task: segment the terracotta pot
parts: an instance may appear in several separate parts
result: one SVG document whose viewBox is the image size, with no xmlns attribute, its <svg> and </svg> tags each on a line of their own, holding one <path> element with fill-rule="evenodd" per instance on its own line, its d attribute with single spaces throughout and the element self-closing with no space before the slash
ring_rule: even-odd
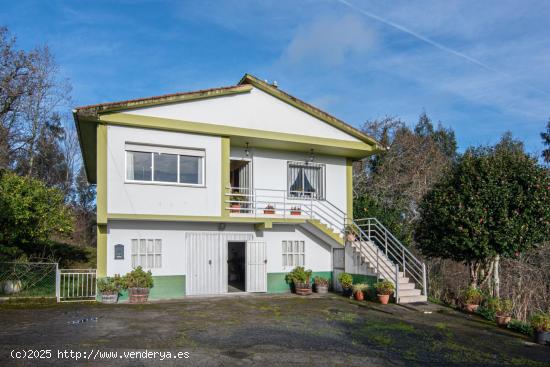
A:
<svg viewBox="0 0 550 367">
<path fill-rule="evenodd" d="M 148 300 L 148 298 L 150 290 L 149 288 L 128 288 L 129 299 L 129 303 L 135 304 L 136 303 L 146 303 Z"/>
<path fill-rule="evenodd" d="M 511 319 L 511 316 L 505 315 L 496 315 L 495 318 L 496 324 L 499 326 L 506 326 L 510 323 Z"/>
<path fill-rule="evenodd" d="M 356 300 L 359 301 L 363 301 L 364 299 L 364 293 L 361 291 L 356 291 L 354 295 Z"/>
<path fill-rule="evenodd" d="M 301 295 L 309 295 L 312 293 L 311 286 L 309 283 L 296 283 L 294 284 L 295 292 L 296 294 Z"/>
<path fill-rule="evenodd" d="M 343 295 L 347 297 L 351 297 L 353 295 L 352 288 L 343 288 Z"/>
<path fill-rule="evenodd" d="M 386 295 L 377 294 L 378 299 L 381 304 L 385 305 L 389 303 L 389 299 L 390 295 L 386 294 Z"/>
<path fill-rule="evenodd" d="M 292 211 L 291 209 L 290 214 L 293 215 L 297 216 L 301 215 L 301 211 Z"/>
<path fill-rule="evenodd" d="M 275 210 L 273 209 L 264 209 L 264 214 L 270 215 L 274 215 L 275 214 Z"/>
<path fill-rule="evenodd" d="M 101 302 L 110 304 L 117 303 L 118 301 L 118 292 L 102 292 L 101 295 Z"/>
<path fill-rule="evenodd" d="M 472 313 L 476 313 L 477 309 L 478 309 L 479 305 L 475 304 L 465 304 L 464 307 L 467 312 Z"/>
<path fill-rule="evenodd" d="M 329 293 L 328 292 L 328 285 L 317 285 L 316 283 L 315 288 L 316 293 L 323 294 Z"/>
<path fill-rule="evenodd" d="M 539 331 L 535 330 L 534 335 L 535 342 L 542 345 L 550 345 L 550 331 Z"/>
<path fill-rule="evenodd" d="M 239 204 L 231 204 L 230 207 L 231 208 L 230 211 L 232 213 L 239 213 L 241 212 L 240 207 L 241 209 L 241 205 Z"/>
</svg>

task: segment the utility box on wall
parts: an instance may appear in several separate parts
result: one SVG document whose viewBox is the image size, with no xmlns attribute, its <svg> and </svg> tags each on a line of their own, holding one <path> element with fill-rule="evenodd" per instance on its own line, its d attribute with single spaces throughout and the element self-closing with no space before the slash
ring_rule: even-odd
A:
<svg viewBox="0 0 550 367">
<path fill-rule="evenodd" d="M 115 260 L 124 259 L 124 245 L 122 244 L 116 244 L 114 247 Z"/>
</svg>

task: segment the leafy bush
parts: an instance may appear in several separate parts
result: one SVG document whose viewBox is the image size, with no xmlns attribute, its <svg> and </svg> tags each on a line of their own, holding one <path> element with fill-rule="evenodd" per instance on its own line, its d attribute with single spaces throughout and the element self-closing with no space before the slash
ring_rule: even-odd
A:
<svg viewBox="0 0 550 367">
<path fill-rule="evenodd" d="M 314 278 L 314 282 L 316 285 L 323 286 L 328 286 L 329 284 L 329 280 L 325 278 L 317 276 Z"/>
<path fill-rule="evenodd" d="M 483 295 L 481 291 L 479 289 L 472 287 L 468 287 L 461 292 L 460 299 L 463 304 L 470 304 L 479 305 L 483 299 Z"/>
<path fill-rule="evenodd" d="M 346 289 L 350 289 L 352 287 L 353 283 L 353 277 L 348 273 L 343 272 L 339 274 L 338 279 L 339 283 L 341 284 L 342 288 Z"/>
<path fill-rule="evenodd" d="M 489 308 L 480 306 L 477 310 L 476 313 L 488 320 L 493 321 L 494 321 L 495 317 L 496 314 L 494 310 Z"/>
<path fill-rule="evenodd" d="M 499 316 L 509 316 L 511 315 L 512 307 L 512 301 L 508 300 L 499 299 L 496 306 L 496 315 Z"/>
<path fill-rule="evenodd" d="M 140 265 L 137 268 L 123 276 L 121 280 L 121 285 L 122 289 L 135 288 L 153 288 L 153 279 L 152 274 L 150 270 L 145 272 Z"/>
<path fill-rule="evenodd" d="M 297 266 L 289 273 L 285 276 L 286 282 L 289 284 L 300 284 L 307 283 L 309 284 L 312 272 L 312 270 L 305 270 L 305 268 L 300 266 Z"/>
<path fill-rule="evenodd" d="M 541 312 L 533 315 L 530 320 L 530 323 L 533 329 L 540 332 L 545 332 L 550 331 L 550 313 L 545 313 Z"/>
<path fill-rule="evenodd" d="M 507 326 L 508 329 L 524 334 L 529 335 L 531 335 L 533 330 L 530 324 L 520 321 L 521 320 L 512 319 L 508 325 Z"/>
<path fill-rule="evenodd" d="M 364 292 L 369 288 L 368 284 L 362 283 L 357 283 L 359 284 L 355 284 L 352 286 L 353 292 L 354 294 L 358 292 Z"/>
<path fill-rule="evenodd" d="M 378 282 L 374 285 L 377 291 L 377 294 L 382 295 L 390 295 L 394 293 L 394 291 L 395 287 L 394 287 L 393 283 L 387 280 L 383 280 L 383 281 Z"/>
<path fill-rule="evenodd" d="M 112 293 L 117 292 L 117 294 L 121 287 L 121 279 L 118 275 L 114 277 L 107 277 L 101 278 L 97 280 L 97 284 L 98 290 L 102 293 Z"/>
</svg>

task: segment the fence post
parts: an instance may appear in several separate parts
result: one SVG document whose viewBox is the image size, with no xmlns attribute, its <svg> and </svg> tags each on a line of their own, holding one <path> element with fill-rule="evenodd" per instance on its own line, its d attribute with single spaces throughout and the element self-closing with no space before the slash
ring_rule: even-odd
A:
<svg viewBox="0 0 550 367">
<path fill-rule="evenodd" d="M 55 264 L 56 268 L 56 297 L 58 304 L 60 301 L 60 273 L 58 263 Z"/>
<path fill-rule="evenodd" d="M 399 302 L 399 268 L 398 264 L 395 264 L 395 298 L 397 305 Z"/>
<path fill-rule="evenodd" d="M 423 282 L 423 293 L 426 297 L 428 296 L 427 289 L 427 285 L 426 268 L 425 263 L 422 263 Z"/>
</svg>

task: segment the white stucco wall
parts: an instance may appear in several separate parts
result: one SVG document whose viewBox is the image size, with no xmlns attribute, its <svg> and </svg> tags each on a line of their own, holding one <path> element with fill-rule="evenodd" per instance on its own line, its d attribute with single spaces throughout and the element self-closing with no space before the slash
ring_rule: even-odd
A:
<svg viewBox="0 0 550 367">
<path fill-rule="evenodd" d="M 132 114 L 215 124 L 293 134 L 353 141 L 359 141 L 358 139 L 256 88 L 254 88 L 248 93 L 219 97 L 138 109 L 125 112 Z"/>
<path fill-rule="evenodd" d="M 140 221 L 124 221 L 118 220 L 109 222 L 107 240 L 107 275 L 124 274 L 131 270 L 131 240 L 137 238 L 162 240 L 162 269 L 152 269 L 153 275 L 187 275 L 186 267 L 187 261 L 186 254 L 185 233 L 190 232 L 205 231 L 218 233 L 218 223 L 164 222 Z M 227 224 L 225 230 L 221 233 L 231 233 L 252 234 L 255 240 L 266 242 L 268 260 L 267 265 L 267 273 L 274 273 L 289 272 L 293 267 L 282 267 L 282 240 L 303 240 L 305 247 L 305 267 L 317 271 L 332 271 L 332 251 L 330 246 L 304 229 L 293 225 L 276 225 L 271 229 L 261 232 L 255 231 L 252 224 Z M 114 248 L 115 244 L 123 244 L 125 252 L 123 260 L 114 260 Z"/>
<path fill-rule="evenodd" d="M 307 161 L 309 158 L 309 154 L 261 149 L 252 148 L 250 150 L 250 158 L 252 159 L 253 181 L 253 186 L 258 189 L 287 190 L 287 161 Z M 315 155 L 314 163 L 325 164 L 326 179 L 325 183 L 326 199 L 345 213 L 347 209 L 346 165 L 346 158 L 320 155 Z M 231 158 L 245 158 L 244 149 L 239 147 L 231 147 Z"/>
<path fill-rule="evenodd" d="M 217 216 L 221 214 L 221 171 L 220 167 L 221 153 L 221 138 L 211 136 L 116 126 L 109 125 L 107 135 L 108 148 L 107 163 L 107 209 L 109 213 L 174 215 Z M 125 148 L 126 143 L 146 144 L 205 150 L 205 168 L 204 187 L 196 187 L 166 184 L 125 182 L 126 173 Z"/>
</svg>

